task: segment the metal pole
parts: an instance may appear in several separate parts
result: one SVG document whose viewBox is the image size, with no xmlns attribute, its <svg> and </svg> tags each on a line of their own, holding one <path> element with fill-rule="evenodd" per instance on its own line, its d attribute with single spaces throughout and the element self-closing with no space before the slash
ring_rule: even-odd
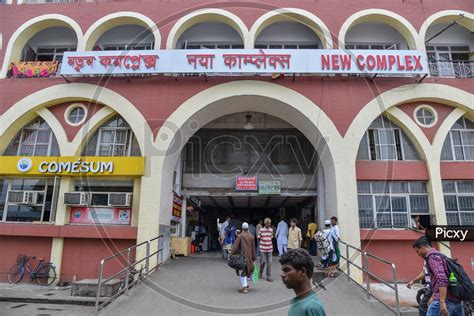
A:
<svg viewBox="0 0 474 316">
<path fill-rule="evenodd" d="M 150 249 L 150 241 L 146 241 L 146 262 L 145 260 L 146 264 L 146 276 L 149 276 L 150 271 L 149 269 L 149 265 Z"/>
<path fill-rule="evenodd" d="M 157 241 L 157 249 L 156 247 L 157 255 L 156 253 L 157 257 L 156 259 L 157 261 L 156 266 L 156 270 L 158 269 L 160 254 L 159 249 L 159 245 L 160 239 L 158 236 Z"/>
<path fill-rule="evenodd" d="M 102 279 L 103 273 L 104 260 L 101 260 L 100 264 L 99 265 L 99 276 L 97 290 L 95 306 L 95 315 L 98 315 L 98 308 L 100 296 L 101 286 Z"/>
<path fill-rule="evenodd" d="M 349 246 L 350 245 L 346 244 L 346 259 L 347 275 L 347 281 L 350 282 L 350 269 L 349 252 Z"/>
<path fill-rule="evenodd" d="M 128 249 L 127 254 L 127 262 L 126 271 L 125 288 L 125 292 L 128 296 L 129 285 L 130 269 L 130 256 L 131 252 L 129 247 Z"/>
<path fill-rule="evenodd" d="M 367 297 L 367 299 L 370 299 L 370 282 L 369 265 L 368 256 L 366 252 L 364 252 L 365 260 L 366 278 Z"/>
<path fill-rule="evenodd" d="M 400 316 L 400 306 L 399 301 L 398 288 L 396 272 L 396 268 L 395 264 L 392 263 L 392 272 L 394 285 L 396 304 L 396 315 L 399 316 Z"/>
</svg>

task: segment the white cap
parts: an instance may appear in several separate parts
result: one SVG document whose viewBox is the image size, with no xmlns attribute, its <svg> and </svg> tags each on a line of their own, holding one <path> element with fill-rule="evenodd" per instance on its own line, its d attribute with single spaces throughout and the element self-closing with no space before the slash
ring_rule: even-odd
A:
<svg viewBox="0 0 474 316">
<path fill-rule="evenodd" d="M 330 225 L 331 223 L 331 221 L 329 220 L 325 220 L 324 224 L 326 225 Z"/>
<path fill-rule="evenodd" d="M 249 224 L 246 222 L 245 221 L 242 225 L 242 229 L 245 230 L 249 229 Z"/>
</svg>

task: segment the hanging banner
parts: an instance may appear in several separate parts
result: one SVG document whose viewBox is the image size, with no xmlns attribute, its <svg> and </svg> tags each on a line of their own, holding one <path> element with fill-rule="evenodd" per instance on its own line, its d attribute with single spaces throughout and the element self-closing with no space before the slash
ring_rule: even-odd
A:
<svg viewBox="0 0 474 316">
<path fill-rule="evenodd" d="M 236 177 L 236 190 L 239 191 L 257 191 L 258 189 L 257 178 L 256 176 L 252 177 L 247 177 L 240 176 Z"/>
<path fill-rule="evenodd" d="M 111 208 L 97 208 L 79 207 L 71 208 L 70 217 L 70 223 L 75 224 L 102 224 L 125 225 L 130 225 L 131 221 L 131 209 Z"/>
<path fill-rule="evenodd" d="M 414 50 L 355 50 L 293 49 L 209 49 L 205 50 L 160 50 L 64 52 L 60 71 L 61 75 L 102 75 L 125 74 L 200 73 L 239 74 L 260 74 L 291 73 L 318 74 L 357 74 L 420 75 L 428 73 L 426 52 Z"/>
<path fill-rule="evenodd" d="M 25 78 L 40 77 L 48 77 L 52 75 L 55 75 L 58 69 L 58 61 L 50 61 L 48 62 L 12 62 L 10 65 L 10 74 L 9 72 L 10 77 L 21 77 Z"/>
</svg>

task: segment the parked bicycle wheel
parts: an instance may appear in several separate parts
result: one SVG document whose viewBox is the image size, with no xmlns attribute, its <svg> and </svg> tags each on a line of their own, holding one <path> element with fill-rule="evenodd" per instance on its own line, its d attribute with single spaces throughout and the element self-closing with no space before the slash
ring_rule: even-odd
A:
<svg viewBox="0 0 474 316">
<path fill-rule="evenodd" d="M 51 264 L 43 264 L 38 270 L 36 274 L 37 281 L 39 285 L 45 286 L 53 284 L 53 283 L 56 279 L 56 274 L 55 267 Z"/>
<path fill-rule="evenodd" d="M 22 279 L 24 275 L 25 271 L 25 269 L 23 265 L 16 264 L 10 268 L 8 275 L 8 279 L 10 284 L 15 284 L 19 283 Z"/>
</svg>

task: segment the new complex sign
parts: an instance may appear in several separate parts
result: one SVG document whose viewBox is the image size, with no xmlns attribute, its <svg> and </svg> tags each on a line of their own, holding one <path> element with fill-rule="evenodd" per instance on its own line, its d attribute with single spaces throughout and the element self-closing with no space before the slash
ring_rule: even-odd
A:
<svg viewBox="0 0 474 316">
<path fill-rule="evenodd" d="M 60 75 L 152 74 L 177 73 L 259 74 L 286 73 L 321 74 L 377 74 L 400 75 L 420 75 L 428 73 L 426 52 L 411 50 L 317 50 L 295 49 L 291 50 L 279 49 L 259 50 L 209 49 L 207 50 L 164 50 L 132 51 L 105 51 L 65 52 L 62 61 Z"/>
</svg>

